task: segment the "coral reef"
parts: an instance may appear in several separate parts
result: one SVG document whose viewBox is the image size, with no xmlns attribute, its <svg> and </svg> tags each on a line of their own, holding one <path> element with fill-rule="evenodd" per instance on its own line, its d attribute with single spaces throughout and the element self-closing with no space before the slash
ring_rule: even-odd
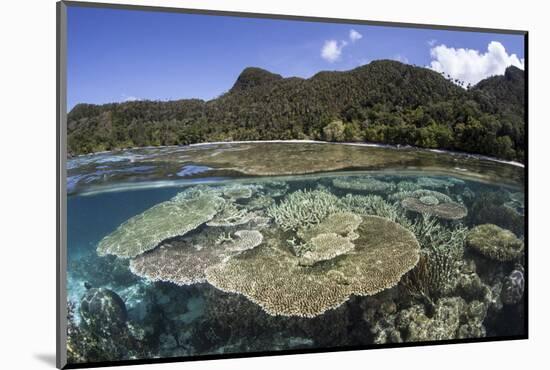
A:
<svg viewBox="0 0 550 370">
<path fill-rule="evenodd" d="M 423 215 L 407 227 L 409 229 L 414 233 L 423 249 L 428 249 L 439 248 L 447 250 L 459 250 L 461 254 L 468 229 L 460 225 L 453 227 L 446 227 L 441 224 L 435 216 Z"/>
<path fill-rule="evenodd" d="M 508 208 L 515 212 L 518 216 L 524 216 L 524 193 L 518 192 L 508 192 L 508 196 L 509 200 L 503 204 L 503 206 Z"/>
<path fill-rule="evenodd" d="M 423 214 L 433 215 L 443 219 L 455 220 L 463 218 L 467 215 L 467 208 L 463 205 L 452 201 L 451 198 L 444 194 L 434 191 L 420 189 L 406 194 L 394 195 L 397 197 L 402 197 L 401 203 L 402 207 L 408 210 Z"/>
<path fill-rule="evenodd" d="M 421 189 L 423 187 L 416 182 L 408 181 L 400 181 L 396 184 L 396 188 L 397 192 L 410 192 Z"/>
<path fill-rule="evenodd" d="M 102 239 L 98 245 L 97 251 L 100 256 L 110 254 L 125 258 L 134 257 L 154 248 L 162 241 L 169 238 L 183 235 L 213 218 L 224 201 L 221 197 L 207 193 L 202 193 L 191 197 L 177 196 L 170 200 L 156 205 L 142 213 L 127 220 L 113 232 Z"/>
<path fill-rule="evenodd" d="M 107 335 L 116 335 L 125 327 L 127 318 L 127 313 L 125 305 L 120 296 L 113 291 L 105 288 L 89 288 L 81 300 L 80 305 L 80 315 L 83 321 L 89 329 Z"/>
<path fill-rule="evenodd" d="M 141 329 L 126 321 L 126 312 L 124 303 L 118 295 L 112 291 L 104 288 L 90 288 L 82 298 L 80 306 L 80 315 L 82 319 L 79 324 L 75 317 L 76 305 L 72 302 L 68 301 L 67 330 L 67 362 L 72 364 L 142 358 L 149 358 L 153 355 L 148 349 L 151 345 L 145 340 Z"/>
<path fill-rule="evenodd" d="M 415 182 L 420 188 L 445 189 L 451 188 L 457 185 L 463 185 L 464 181 L 456 178 L 452 178 L 448 177 L 444 179 L 440 178 L 426 177 L 421 177 Z"/>
<path fill-rule="evenodd" d="M 284 230 L 289 230 L 316 224 L 320 222 L 330 214 L 335 213 L 339 211 L 339 199 L 334 195 L 326 191 L 318 190 L 309 191 L 299 190 L 286 196 L 279 204 L 271 206 L 267 210 L 267 215 L 273 218 L 278 225 Z"/>
<path fill-rule="evenodd" d="M 245 208 L 251 211 L 258 210 L 262 210 L 267 208 L 272 205 L 273 205 L 274 201 L 274 199 L 270 196 L 265 195 L 261 194 L 257 194 L 257 195 L 253 197 L 245 204 L 244 205 Z"/>
<path fill-rule="evenodd" d="M 263 183 L 264 191 L 266 195 L 272 198 L 277 198 L 283 196 L 288 192 L 289 188 L 289 186 L 287 182 L 279 181 L 271 181 Z"/>
<path fill-rule="evenodd" d="M 169 242 L 152 251 L 143 254 L 131 260 L 130 267 L 133 273 L 152 281 L 165 281 L 174 283 L 178 285 L 187 285 L 206 282 L 205 270 L 209 267 L 220 263 L 229 257 L 260 245 L 263 239 L 262 233 L 255 230 L 240 230 L 234 233 L 235 239 L 232 235 L 214 228 L 208 228 L 198 234 Z"/>
<path fill-rule="evenodd" d="M 354 244 L 347 238 L 334 233 L 322 233 L 310 239 L 304 246 L 300 248 L 298 255 L 300 257 L 299 262 L 300 265 L 309 266 L 313 265 L 318 262 L 330 260 L 338 256 L 348 253 L 354 249 Z"/>
<path fill-rule="evenodd" d="M 395 188 L 395 184 L 391 182 L 382 181 L 370 176 L 362 176 L 358 177 L 357 176 L 353 177 L 337 177 L 332 180 L 332 184 L 336 189 L 350 190 L 372 192 L 386 192 L 391 191 Z"/>
<path fill-rule="evenodd" d="M 371 295 L 395 285 L 405 273 L 415 266 L 419 257 L 419 245 L 412 233 L 390 220 L 374 216 L 366 216 L 357 230 L 359 237 L 354 242 L 356 248 L 353 252 L 341 256 L 336 260 L 327 261 L 310 267 L 300 265 L 298 258 L 286 248 L 286 242 L 272 235 L 266 239 L 266 245 L 245 256 L 239 256 L 207 269 L 207 281 L 222 291 L 240 293 L 259 305 L 267 312 L 274 315 L 314 317 L 345 302 L 351 294 L 362 295 Z"/>
<path fill-rule="evenodd" d="M 404 339 L 411 342 L 416 341 L 424 341 L 445 340 L 472 337 L 485 337 L 485 329 L 482 324 L 486 314 L 486 310 L 475 301 L 469 304 L 459 297 L 451 297 L 438 300 L 433 310 L 433 315 L 429 317 L 422 306 L 417 305 L 405 310 L 401 311 L 396 319 L 396 324 L 399 329 L 407 334 Z"/>
<path fill-rule="evenodd" d="M 251 185 L 235 184 L 233 185 L 225 186 L 220 189 L 222 196 L 227 199 L 234 201 L 234 200 L 245 199 L 251 198 L 254 192 L 258 191 L 260 187 L 256 185 Z"/>
<path fill-rule="evenodd" d="M 334 213 L 328 216 L 318 224 L 309 227 L 301 228 L 297 231 L 297 236 L 304 241 L 307 241 L 320 234 L 325 233 L 333 233 L 347 238 L 353 240 L 357 238 L 354 232 L 361 223 L 363 218 L 351 212 L 337 212 L 339 213 Z"/>
<path fill-rule="evenodd" d="M 466 240 L 467 246 L 477 251 L 487 257 L 497 261 L 511 261 L 518 258 L 522 254 L 524 247 L 524 242 L 517 238 L 515 234 L 508 230 L 503 229 L 498 226 L 491 224 L 483 224 L 475 227 L 469 231 Z"/>
<path fill-rule="evenodd" d="M 407 218 L 404 211 L 399 207 L 384 200 L 381 196 L 375 195 L 356 195 L 348 194 L 340 199 L 340 205 L 343 210 L 359 214 L 360 215 L 374 215 L 389 219 L 401 225 L 406 228 L 409 228 L 410 222 Z"/>
<path fill-rule="evenodd" d="M 246 224 L 251 220 L 252 216 L 246 209 L 240 208 L 234 203 L 227 201 L 223 203 L 218 212 L 211 220 L 206 223 L 207 226 L 216 227 L 231 227 Z"/>
<path fill-rule="evenodd" d="M 486 191 L 477 193 L 469 209 L 468 225 L 472 227 L 481 224 L 494 224 L 502 228 L 507 229 L 519 236 L 523 235 L 524 231 L 524 217 L 511 208 L 504 205 L 508 199 L 505 193 L 501 192 L 491 192 Z"/>
<path fill-rule="evenodd" d="M 524 292 L 525 284 L 524 270 L 522 266 L 518 264 L 512 272 L 506 277 L 502 288 L 501 295 L 502 302 L 509 305 L 516 304 L 521 301 Z"/>
<path fill-rule="evenodd" d="M 462 261 L 462 250 L 458 248 L 453 249 L 439 248 L 432 248 L 430 251 L 423 254 L 415 268 L 408 273 L 402 280 L 402 284 L 408 291 L 411 295 L 433 307 L 437 299 L 450 293 L 456 286 L 458 282 L 459 272 L 460 265 Z"/>
</svg>

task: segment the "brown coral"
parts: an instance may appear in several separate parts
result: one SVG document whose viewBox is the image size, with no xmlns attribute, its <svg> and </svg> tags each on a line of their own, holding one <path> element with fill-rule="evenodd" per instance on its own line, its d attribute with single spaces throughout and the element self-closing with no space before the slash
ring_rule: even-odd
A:
<svg viewBox="0 0 550 370">
<path fill-rule="evenodd" d="M 482 224 L 484 225 L 479 225 L 470 230 L 466 238 L 466 245 L 474 249 L 485 256 L 494 260 L 501 261 L 510 261 L 519 257 L 523 251 L 524 247 L 523 241 L 516 237 L 516 235 L 510 231 L 499 227 L 493 224 Z"/>
<path fill-rule="evenodd" d="M 464 218 L 467 214 L 467 208 L 463 205 L 452 201 L 451 198 L 444 194 L 435 191 L 423 190 L 417 190 L 404 197 L 401 201 L 401 205 L 407 210 L 429 215 L 435 216 L 439 218 L 453 220 Z"/>
<path fill-rule="evenodd" d="M 166 281 L 181 285 L 188 285 L 205 282 L 205 271 L 208 267 L 220 263 L 225 259 L 231 256 L 253 248 L 261 244 L 263 237 L 259 231 L 253 230 L 241 230 L 234 233 L 235 238 L 218 230 L 209 229 L 193 237 L 188 237 L 165 244 L 154 250 L 141 255 L 130 261 L 130 269 L 135 274 L 153 281 Z"/>
<path fill-rule="evenodd" d="M 405 273 L 415 266 L 418 261 L 420 247 L 413 234 L 396 223 L 378 216 L 366 216 L 357 230 L 359 237 L 354 241 L 355 246 L 354 250 L 335 259 L 306 267 L 299 264 L 299 258 L 289 251 L 284 240 L 277 234 L 270 235 L 264 246 L 256 249 L 245 255 L 238 256 L 207 269 L 206 273 L 208 282 L 223 291 L 240 293 L 259 305 L 268 313 L 274 315 L 314 317 L 328 310 L 339 306 L 353 294 L 360 295 L 371 295 L 395 285 Z"/>
</svg>

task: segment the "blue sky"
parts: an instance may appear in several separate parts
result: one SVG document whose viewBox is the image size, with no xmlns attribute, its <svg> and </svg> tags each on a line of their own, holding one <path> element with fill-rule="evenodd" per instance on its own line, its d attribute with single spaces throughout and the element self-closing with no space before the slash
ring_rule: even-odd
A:
<svg viewBox="0 0 550 370">
<path fill-rule="evenodd" d="M 474 83 L 488 75 L 502 74 L 506 66 L 512 64 L 523 67 L 523 36 L 488 33 L 481 33 L 311 22 L 246 18 L 77 7 L 68 7 L 68 109 L 79 103 L 103 103 L 141 99 L 164 100 L 187 98 L 212 99 L 230 89 L 240 72 L 247 66 L 257 66 L 285 76 L 309 77 L 322 70 L 348 70 L 377 59 L 393 59 L 442 71 L 462 80 Z"/>
</svg>

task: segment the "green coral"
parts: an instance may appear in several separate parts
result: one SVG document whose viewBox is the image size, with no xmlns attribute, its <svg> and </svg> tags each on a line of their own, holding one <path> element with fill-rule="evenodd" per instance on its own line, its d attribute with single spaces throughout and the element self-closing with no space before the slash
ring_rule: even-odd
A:
<svg viewBox="0 0 550 370">
<path fill-rule="evenodd" d="M 466 238 L 466 242 L 467 246 L 477 251 L 488 258 L 499 261 L 510 261 L 518 258 L 522 253 L 524 249 L 524 243 L 515 234 L 508 230 L 499 227 L 493 224 L 482 224 L 484 225 L 479 225 L 470 230 Z"/>
<path fill-rule="evenodd" d="M 111 254 L 124 258 L 134 257 L 154 248 L 165 239 L 183 235 L 210 220 L 214 217 L 223 203 L 223 199 L 211 193 L 199 191 L 191 195 L 186 193 L 177 196 L 168 201 L 158 204 L 142 213 L 131 218 L 122 224 L 114 231 L 99 242 L 97 249 L 99 255 Z"/>
</svg>

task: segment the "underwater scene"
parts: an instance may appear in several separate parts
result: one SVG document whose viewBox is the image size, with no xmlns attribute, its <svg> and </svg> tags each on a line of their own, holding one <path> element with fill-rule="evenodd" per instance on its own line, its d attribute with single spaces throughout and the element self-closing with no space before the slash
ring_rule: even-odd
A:
<svg viewBox="0 0 550 370">
<path fill-rule="evenodd" d="M 68 307 L 67 354 L 71 364 L 124 360 L 353 347 L 525 335 L 525 195 L 523 165 L 470 155 L 410 148 L 307 142 L 240 142 L 121 150 L 74 157 L 67 161 L 67 303 Z"/>
</svg>

